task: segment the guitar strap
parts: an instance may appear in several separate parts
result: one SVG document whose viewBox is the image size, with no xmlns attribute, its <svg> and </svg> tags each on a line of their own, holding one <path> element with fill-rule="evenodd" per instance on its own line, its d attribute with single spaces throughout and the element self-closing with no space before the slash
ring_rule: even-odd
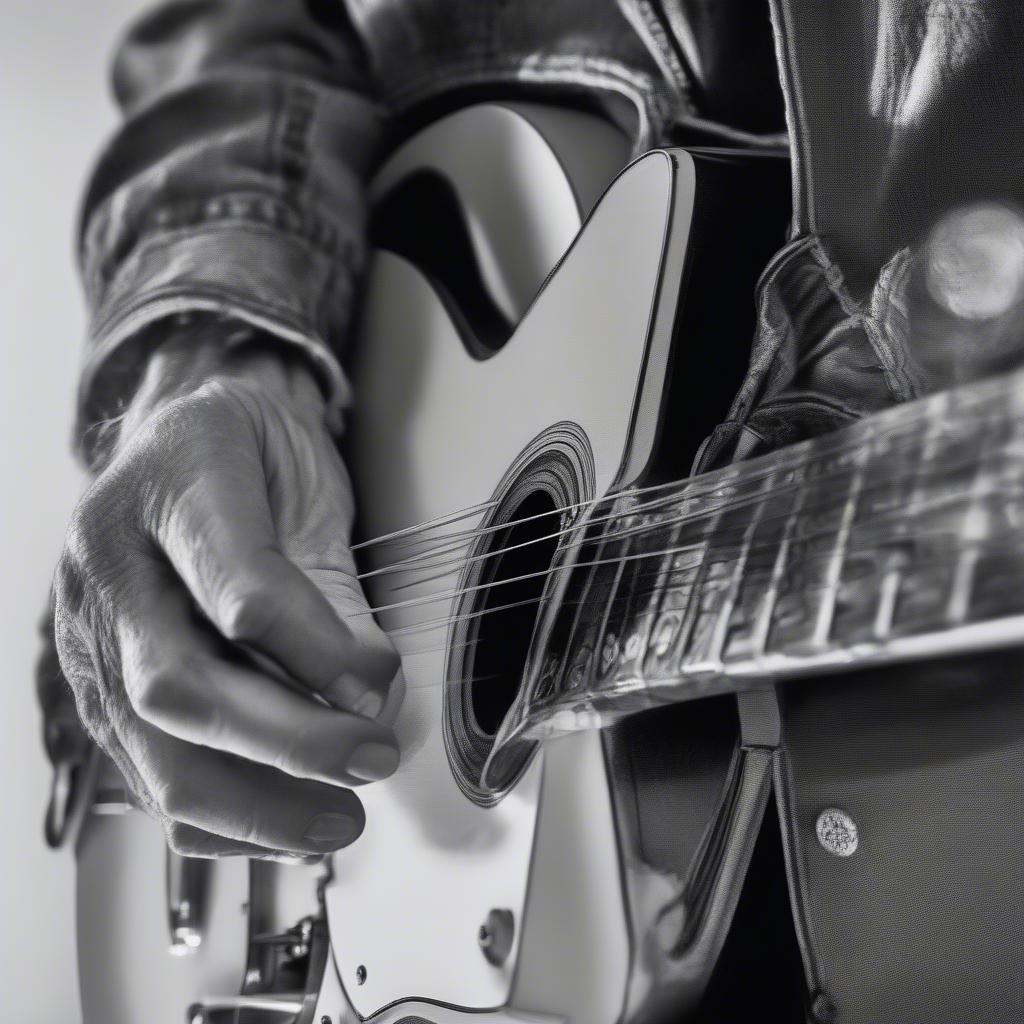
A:
<svg viewBox="0 0 1024 1024">
<path fill-rule="evenodd" d="M 775 688 L 773 686 L 740 692 L 736 695 L 740 726 L 741 741 L 744 748 L 758 748 L 773 749 L 778 747 L 781 739 L 781 720 L 778 700 Z"/>
</svg>

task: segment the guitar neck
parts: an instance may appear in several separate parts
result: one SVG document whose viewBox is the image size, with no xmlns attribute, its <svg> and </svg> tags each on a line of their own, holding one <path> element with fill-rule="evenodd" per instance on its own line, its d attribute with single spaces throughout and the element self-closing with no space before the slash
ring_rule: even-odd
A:
<svg viewBox="0 0 1024 1024">
<path fill-rule="evenodd" d="M 608 723 L 640 708 L 865 664 L 941 655 L 1021 642 L 1024 633 L 1024 372 L 939 394 L 873 417 L 840 432 L 688 481 L 673 492 L 620 496 L 611 516 L 595 517 L 568 554 L 574 565 L 539 637 L 531 672 L 506 730 L 534 738 Z"/>
</svg>

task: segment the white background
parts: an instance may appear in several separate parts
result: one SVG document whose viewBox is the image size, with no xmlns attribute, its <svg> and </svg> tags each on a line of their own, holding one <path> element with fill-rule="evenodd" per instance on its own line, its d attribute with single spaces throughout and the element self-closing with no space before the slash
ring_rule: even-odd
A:
<svg viewBox="0 0 1024 1024">
<path fill-rule="evenodd" d="M 73 875 L 70 855 L 49 853 L 41 840 L 41 823 L 49 776 L 41 747 L 33 687 L 37 619 L 43 607 L 66 520 L 83 480 L 68 453 L 75 379 L 84 328 L 82 304 L 73 265 L 73 229 L 82 182 L 102 140 L 116 122 L 107 84 L 106 64 L 115 39 L 142 4 L 141 0 L 4 0 L 0 7 L 0 484 L 0 648 L 2 652 L 0 734 L 0 809 L 0 1019 L 21 1024 L 76 1024 L 80 1020 L 73 943 Z"/>
</svg>

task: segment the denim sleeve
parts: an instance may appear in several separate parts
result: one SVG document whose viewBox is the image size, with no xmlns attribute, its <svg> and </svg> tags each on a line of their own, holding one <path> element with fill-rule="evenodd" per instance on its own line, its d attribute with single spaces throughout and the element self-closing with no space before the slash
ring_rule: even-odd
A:
<svg viewBox="0 0 1024 1024">
<path fill-rule="evenodd" d="M 147 330 L 170 317 L 205 312 L 244 322 L 308 354 L 321 374 L 335 426 L 346 400 L 346 385 L 337 357 L 351 308 L 354 282 L 365 253 L 362 183 L 383 143 L 387 120 L 374 98 L 363 52 L 341 4 L 327 0 L 176 0 L 156 8 L 132 27 L 115 53 L 112 88 L 125 118 L 96 165 L 84 198 L 78 251 L 91 322 L 80 388 L 78 436 L 88 460 L 92 426 L 116 415 L 160 330 Z"/>
</svg>

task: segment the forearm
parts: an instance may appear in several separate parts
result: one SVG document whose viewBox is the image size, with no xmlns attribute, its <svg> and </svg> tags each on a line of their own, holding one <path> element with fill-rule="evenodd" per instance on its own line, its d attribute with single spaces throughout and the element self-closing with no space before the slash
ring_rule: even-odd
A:
<svg viewBox="0 0 1024 1024">
<path fill-rule="evenodd" d="M 127 118 L 100 160 L 84 200 L 80 261 L 92 320 L 80 392 L 79 433 L 87 459 L 95 462 L 110 431 L 90 427 L 120 418 L 150 355 L 168 334 L 163 325 L 180 314 L 200 311 L 245 323 L 303 353 L 316 372 L 328 400 L 327 413 L 336 427 L 347 394 L 336 355 L 347 325 L 353 289 L 365 253 L 362 183 L 380 148 L 386 121 L 370 97 L 370 86 L 354 34 L 341 15 L 330 25 L 318 23 L 298 0 L 225 0 L 190 7 L 183 16 L 172 6 L 160 9 L 133 29 L 118 52 L 113 80 Z"/>
</svg>

